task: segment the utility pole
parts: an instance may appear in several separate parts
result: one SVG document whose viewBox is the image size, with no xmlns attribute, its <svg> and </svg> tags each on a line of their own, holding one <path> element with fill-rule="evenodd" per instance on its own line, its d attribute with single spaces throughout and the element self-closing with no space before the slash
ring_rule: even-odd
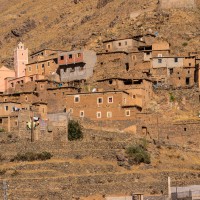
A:
<svg viewBox="0 0 200 200">
<path fill-rule="evenodd" d="M 6 181 L 4 179 L 3 184 L 3 192 L 4 200 L 8 200 L 7 195 L 8 186 Z"/>
<path fill-rule="evenodd" d="M 32 107 L 30 107 L 31 116 L 30 114 L 31 118 L 31 142 L 34 142 L 34 123 L 33 119 L 34 115 Z"/>
</svg>

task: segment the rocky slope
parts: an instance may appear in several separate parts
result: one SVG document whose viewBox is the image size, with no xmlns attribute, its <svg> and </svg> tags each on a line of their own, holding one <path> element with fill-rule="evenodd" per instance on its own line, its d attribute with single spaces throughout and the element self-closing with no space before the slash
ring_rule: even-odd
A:
<svg viewBox="0 0 200 200">
<path fill-rule="evenodd" d="M 85 47 L 94 49 L 100 52 L 101 46 L 101 41 L 105 39 L 124 37 L 128 37 L 134 35 L 146 33 L 154 33 L 158 31 L 160 37 L 167 39 L 172 45 L 173 53 L 182 53 L 184 49 L 193 51 L 197 49 L 200 43 L 199 30 L 199 9 L 187 10 L 167 10 L 163 11 L 158 9 L 158 0 L 67 0 L 50 0 L 33 0 L 29 1 L 23 0 L 11 0 L 8 2 L 0 0 L 1 5 L 0 10 L 0 60 L 2 63 L 12 67 L 12 61 L 13 49 L 19 41 L 23 41 L 30 50 L 30 52 L 45 48 L 65 49 L 70 50 L 76 48 L 81 48 Z"/>
</svg>

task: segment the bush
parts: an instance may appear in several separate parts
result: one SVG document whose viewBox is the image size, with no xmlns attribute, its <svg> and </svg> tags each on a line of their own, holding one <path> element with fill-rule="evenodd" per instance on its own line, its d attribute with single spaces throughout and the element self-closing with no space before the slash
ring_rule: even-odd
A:
<svg viewBox="0 0 200 200">
<path fill-rule="evenodd" d="M 173 102 L 175 101 L 175 98 L 173 94 L 171 92 L 170 95 L 170 101 Z"/>
<path fill-rule="evenodd" d="M 128 154 L 128 161 L 130 165 L 143 163 L 150 164 L 150 156 L 148 152 L 147 151 L 146 147 L 142 146 L 144 145 L 138 144 L 136 144 L 131 146 L 126 149 L 126 153 Z"/>
<path fill-rule="evenodd" d="M 70 141 L 82 139 L 83 137 L 82 127 L 80 123 L 78 121 L 70 120 L 68 124 L 68 138 Z"/>
<path fill-rule="evenodd" d="M 11 159 L 11 162 L 16 161 L 29 161 L 42 160 L 46 160 L 51 159 L 52 155 L 53 156 L 52 154 L 48 152 L 36 153 L 30 152 L 28 152 L 24 154 L 20 154 L 20 153 L 15 156 L 15 157 Z"/>
<path fill-rule="evenodd" d="M 182 44 L 183 48 L 184 47 L 188 45 L 188 44 L 189 43 L 185 42 L 183 43 Z"/>
<path fill-rule="evenodd" d="M 0 128 L 0 132 L 4 132 L 6 131 L 2 128 Z"/>
</svg>

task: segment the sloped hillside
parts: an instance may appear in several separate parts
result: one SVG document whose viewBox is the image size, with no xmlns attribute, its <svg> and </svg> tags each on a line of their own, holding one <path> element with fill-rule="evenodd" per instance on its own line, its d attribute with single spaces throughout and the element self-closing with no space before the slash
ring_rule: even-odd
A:
<svg viewBox="0 0 200 200">
<path fill-rule="evenodd" d="M 87 47 L 100 51 L 101 47 L 101 41 L 105 39 L 130 36 L 145 33 L 154 33 L 158 31 L 160 37 L 164 37 L 170 42 L 175 53 L 182 53 L 185 47 L 193 51 L 198 47 L 200 42 L 199 33 L 199 12 L 198 8 L 193 10 L 168 10 L 162 11 L 157 8 L 158 0 L 58 0 L 60 1 L 52 0 L 29 0 L 9 0 L 11 1 L 0 0 L 0 61 L 5 64 L 12 67 L 12 61 L 13 49 L 19 40 L 24 41 L 31 52 L 48 47 L 48 48 L 65 49 L 70 50 L 74 48 Z"/>
</svg>

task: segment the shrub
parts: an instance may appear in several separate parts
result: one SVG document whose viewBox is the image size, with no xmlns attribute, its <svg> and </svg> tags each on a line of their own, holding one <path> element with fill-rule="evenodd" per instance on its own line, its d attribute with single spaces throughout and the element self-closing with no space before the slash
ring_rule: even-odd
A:
<svg viewBox="0 0 200 200">
<path fill-rule="evenodd" d="M 188 45 L 188 44 L 189 43 L 185 42 L 183 43 L 182 44 L 183 48 L 184 47 Z"/>
<path fill-rule="evenodd" d="M 128 161 L 130 165 L 143 163 L 150 164 L 150 156 L 148 152 L 147 151 L 146 147 L 145 147 L 140 144 L 136 144 L 131 146 L 129 146 L 126 150 L 127 155 L 128 153 Z"/>
<path fill-rule="evenodd" d="M 171 92 L 170 95 L 170 101 L 173 102 L 175 101 L 175 98 L 173 94 Z"/>
<path fill-rule="evenodd" d="M 28 153 L 22 154 L 18 153 L 15 157 L 11 159 L 11 162 L 16 161 L 29 161 L 42 160 L 46 160 L 51 159 L 52 155 L 53 156 L 52 154 L 48 152 L 36 153 L 30 152 L 26 152 Z"/>
<path fill-rule="evenodd" d="M 68 124 L 68 138 L 70 141 L 82 139 L 83 137 L 82 127 L 80 123 L 78 121 L 70 120 Z"/>
<path fill-rule="evenodd" d="M 0 128 L 0 132 L 4 132 L 6 131 L 2 128 Z"/>
</svg>

